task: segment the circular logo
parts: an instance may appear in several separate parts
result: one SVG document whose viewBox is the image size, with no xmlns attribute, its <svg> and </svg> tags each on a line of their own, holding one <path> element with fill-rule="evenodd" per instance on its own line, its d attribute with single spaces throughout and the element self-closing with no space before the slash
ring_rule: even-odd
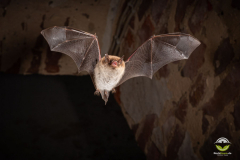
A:
<svg viewBox="0 0 240 160">
<path fill-rule="evenodd" d="M 216 148 L 220 151 L 225 151 L 229 149 L 230 145 L 231 144 L 227 138 L 222 137 L 220 138 L 215 142 Z"/>
</svg>

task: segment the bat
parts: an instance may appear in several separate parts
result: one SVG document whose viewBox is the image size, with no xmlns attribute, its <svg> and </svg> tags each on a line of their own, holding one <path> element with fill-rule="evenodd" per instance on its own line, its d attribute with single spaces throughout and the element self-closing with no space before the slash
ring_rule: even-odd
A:
<svg viewBox="0 0 240 160">
<path fill-rule="evenodd" d="M 93 94 L 97 95 L 101 95 L 102 99 L 107 103 L 110 92 L 114 93 L 116 87 L 120 85 L 127 80 L 134 77 L 145 76 L 152 79 L 154 73 L 163 66 L 171 62 L 188 58 L 191 54 L 201 43 L 195 38 L 188 34 L 182 33 L 173 33 L 153 36 L 146 41 L 125 61 L 120 57 L 106 54 L 102 58 L 101 56 L 99 44 L 97 36 L 80 30 L 65 26 L 54 26 L 41 31 L 41 33 L 49 44 L 51 51 L 61 52 L 71 57 L 76 64 L 79 73 L 83 71 L 87 71 L 91 77 L 96 90 Z"/>
</svg>

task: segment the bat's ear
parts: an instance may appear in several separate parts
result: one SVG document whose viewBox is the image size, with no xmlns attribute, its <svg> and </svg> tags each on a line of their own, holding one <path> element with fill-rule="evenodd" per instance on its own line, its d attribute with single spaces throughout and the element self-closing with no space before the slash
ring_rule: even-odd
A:
<svg viewBox="0 0 240 160">
<path fill-rule="evenodd" d="M 118 59 L 118 63 L 121 64 L 122 64 L 124 56 L 124 54 L 119 61 Z"/>
<path fill-rule="evenodd" d="M 107 63 L 111 62 L 110 61 L 108 54 L 105 54 L 105 62 Z"/>
</svg>

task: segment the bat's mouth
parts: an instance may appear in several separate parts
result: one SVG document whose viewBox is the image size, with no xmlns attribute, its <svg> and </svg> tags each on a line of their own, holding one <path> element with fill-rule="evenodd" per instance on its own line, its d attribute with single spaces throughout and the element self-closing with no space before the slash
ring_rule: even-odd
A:
<svg viewBox="0 0 240 160">
<path fill-rule="evenodd" d="M 114 61 L 110 64 L 114 67 L 117 67 L 118 63 L 117 61 Z"/>
</svg>

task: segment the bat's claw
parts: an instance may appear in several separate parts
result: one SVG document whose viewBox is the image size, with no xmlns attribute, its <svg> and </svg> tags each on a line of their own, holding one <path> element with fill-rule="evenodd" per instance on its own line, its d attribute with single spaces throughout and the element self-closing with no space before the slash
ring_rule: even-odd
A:
<svg viewBox="0 0 240 160">
<path fill-rule="evenodd" d="M 98 95 L 100 95 L 100 91 L 98 90 L 97 89 L 94 93 L 94 95 L 100 96 Z"/>
<path fill-rule="evenodd" d="M 114 87 L 112 90 L 112 93 L 116 93 L 116 89 Z"/>
</svg>

